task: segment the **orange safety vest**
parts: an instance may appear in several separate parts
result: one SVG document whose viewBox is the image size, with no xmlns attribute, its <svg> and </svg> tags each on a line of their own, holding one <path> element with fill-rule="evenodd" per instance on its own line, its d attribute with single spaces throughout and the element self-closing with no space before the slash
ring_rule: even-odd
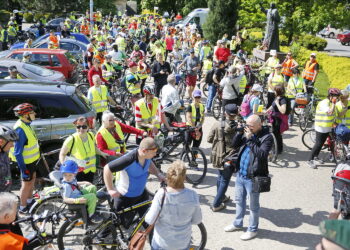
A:
<svg viewBox="0 0 350 250">
<path fill-rule="evenodd" d="M 82 34 L 87 35 L 89 35 L 90 34 L 89 27 L 88 25 L 81 25 L 81 26 L 80 30 Z"/>
<path fill-rule="evenodd" d="M 22 236 L 15 234 L 9 231 L 0 234 L 0 242 L 1 242 L 0 246 L 0 250 L 7 250 L 11 249 L 12 250 L 22 250 L 24 245 L 24 243 L 28 244 L 28 240 Z"/>
<path fill-rule="evenodd" d="M 293 61 L 294 61 L 293 59 L 289 59 L 288 61 L 282 64 L 282 72 L 280 72 L 284 75 L 288 76 L 292 76 L 293 74 L 291 69 L 293 66 Z"/>
<path fill-rule="evenodd" d="M 317 61 L 314 61 L 314 63 L 311 63 L 311 61 L 308 61 L 305 66 L 305 68 L 302 75 L 303 78 L 309 80 L 313 80 L 313 79 L 315 75 L 315 67 L 317 63 Z"/>
<path fill-rule="evenodd" d="M 49 39 L 50 41 L 54 43 L 55 44 L 53 44 L 55 48 L 58 48 L 59 46 L 58 38 L 54 35 L 55 36 L 51 36 L 50 34 Z"/>
</svg>

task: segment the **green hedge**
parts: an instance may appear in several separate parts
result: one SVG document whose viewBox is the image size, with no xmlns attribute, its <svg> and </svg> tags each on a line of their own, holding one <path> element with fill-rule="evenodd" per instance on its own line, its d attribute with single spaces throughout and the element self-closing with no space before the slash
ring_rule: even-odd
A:
<svg viewBox="0 0 350 250">
<path fill-rule="evenodd" d="M 0 23 L 2 23 L 7 25 L 8 22 L 11 15 L 11 12 L 4 10 L 0 10 Z"/>
<path fill-rule="evenodd" d="M 310 50 L 322 51 L 326 48 L 327 44 L 327 42 L 326 40 L 316 36 L 308 34 L 304 34 L 306 35 L 302 35 L 296 38 L 295 41 L 304 47 Z"/>
<path fill-rule="evenodd" d="M 32 23 L 34 20 L 34 15 L 32 13 L 28 12 L 26 14 L 25 12 L 23 16 L 25 20 L 27 23 Z"/>
</svg>

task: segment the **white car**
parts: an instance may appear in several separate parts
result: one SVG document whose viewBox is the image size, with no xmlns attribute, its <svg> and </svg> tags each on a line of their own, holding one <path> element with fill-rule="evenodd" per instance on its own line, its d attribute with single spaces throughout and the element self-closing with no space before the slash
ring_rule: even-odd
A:
<svg viewBox="0 0 350 250">
<path fill-rule="evenodd" d="M 336 36 L 344 31 L 340 29 L 336 29 L 329 26 L 326 27 L 319 32 L 319 36 L 320 34 L 323 37 L 334 38 L 338 37 Z"/>
</svg>

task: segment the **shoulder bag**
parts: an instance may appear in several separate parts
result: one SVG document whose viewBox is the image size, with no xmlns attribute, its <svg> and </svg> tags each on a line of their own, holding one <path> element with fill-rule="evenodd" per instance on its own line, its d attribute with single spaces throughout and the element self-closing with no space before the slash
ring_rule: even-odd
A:
<svg viewBox="0 0 350 250">
<path fill-rule="evenodd" d="M 160 211 L 159 212 L 153 224 L 149 225 L 145 231 L 141 230 L 137 231 L 131 239 L 129 243 L 128 249 L 131 250 L 143 250 L 146 242 L 147 241 L 147 237 L 150 233 L 154 227 L 155 224 L 159 217 L 163 207 L 166 194 L 166 188 L 163 188 L 164 192 L 164 194 L 162 198 Z"/>
</svg>

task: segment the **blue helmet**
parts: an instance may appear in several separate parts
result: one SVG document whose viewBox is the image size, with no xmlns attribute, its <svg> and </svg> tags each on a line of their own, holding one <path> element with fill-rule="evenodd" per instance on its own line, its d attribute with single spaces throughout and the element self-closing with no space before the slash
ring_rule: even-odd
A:
<svg viewBox="0 0 350 250">
<path fill-rule="evenodd" d="M 68 160 L 66 161 L 61 165 L 60 172 L 63 173 L 70 173 L 77 174 L 78 170 L 78 166 L 76 162 L 72 160 Z"/>
</svg>

